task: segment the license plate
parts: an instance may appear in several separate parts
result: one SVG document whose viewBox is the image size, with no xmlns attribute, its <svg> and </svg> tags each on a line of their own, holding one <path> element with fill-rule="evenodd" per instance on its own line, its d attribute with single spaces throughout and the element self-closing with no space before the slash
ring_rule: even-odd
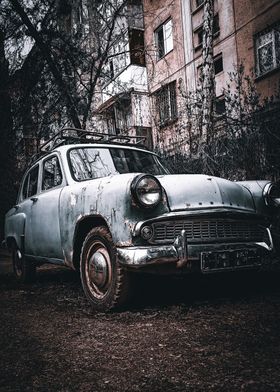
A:
<svg viewBox="0 0 280 392">
<path fill-rule="evenodd" d="M 209 272 L 226 271 L 245 268 L 256 267 L 260 266 L 261 264 L 262 257 L 260 249 L 254 248 L 250 249 L 240 249 L 220 251 L 201 252 L 201 271 L 205 273 Z"/>
</svg>

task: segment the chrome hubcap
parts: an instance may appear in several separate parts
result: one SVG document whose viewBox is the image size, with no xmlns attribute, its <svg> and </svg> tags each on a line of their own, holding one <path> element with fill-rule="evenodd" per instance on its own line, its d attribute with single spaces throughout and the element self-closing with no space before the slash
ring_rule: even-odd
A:
<svg viewBox="0 0 280 392">
<path fill-rule="evenodd" d="M 94 296 L 98 298 L 101 298 L 105 296 L 107 292 L 111 282 L 111 265 L 110 256 L 107 250 L 102 243 L 95 242 L 89 251 L 88 258 L 86 275 L 89 289 Z"/>
</svg>

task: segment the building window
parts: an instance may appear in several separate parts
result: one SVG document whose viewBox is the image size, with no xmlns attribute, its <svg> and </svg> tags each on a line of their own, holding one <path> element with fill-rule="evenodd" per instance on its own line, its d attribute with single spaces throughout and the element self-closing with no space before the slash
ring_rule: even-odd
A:
<svg viewBox="0 0 280 392">
<path fill-rule="evenodd" d="M 280 22 L 279 24 L 268 30 L 259 34 L 255 38 L 256 63 L 256 70 L 257 76 L 263 75 L 272 70 L 280 67 Z"/>
<path fill-rule="evenodd" d="M 216 75 L 223 71 L 223 58 L 222 53 L 221 53 L 214 57 L 214 71 L 215 75 Z M 197 68 L 197 76 L 199 80 L 202 80 L 203 76 L 203 64 L 200 64 Z"/>
<path fill-rule="evenodd" d="M 215 103 L 215 112 L 217 116 L 223 115 L 226 111 L 225 97 L 223 95 L 221 96 L 216 98 Z"/>
<path fill-rule="evenodd" d="M 223 59 L 222 54 L 218 54 L 220 55 L 215 56 L 214 61 L 214 67 L 215 75 L 223 71 Z"/>
<path fill-rule="evenodd" d="M 176 81 L 171 83 L 167 84 L 160 89 L 156 93 L 156 106 L 157 112 L 159 116 L 159 124 L 161 127 L 166 125 L 171 122 L 177 119 L 177 113 L 176 90 Z"/>
<path fill-rule="evenodd" d="M 194 31 L 195 37 L 195 49 L 200 49 L 203 43 L 203 36 L 204 32 L 203 29 L 203 25 L 201 25 Z M 213 34 L 214 38 L 218 36 L 220 31 L 219 19 L 219 15 L 217 13 L 214 17 L 213 22 Z"/>
<path fill-rule="evenodd" d="M 144 40 L 144 30 L 132 29 L 129 33 L 129 40 L 130 54 L 131 64 L 139 65 L 144 66 L 145 64 Z"/>
<path fill-rule="evenodd" d="M 157 48 L 157 56 L 159 60 L 163 57 L 173 49 L 173 31 L 172 20 L 170 19 L 164 23 L 156 30 L 155 31 L 155 40 Z"/>
</svg>

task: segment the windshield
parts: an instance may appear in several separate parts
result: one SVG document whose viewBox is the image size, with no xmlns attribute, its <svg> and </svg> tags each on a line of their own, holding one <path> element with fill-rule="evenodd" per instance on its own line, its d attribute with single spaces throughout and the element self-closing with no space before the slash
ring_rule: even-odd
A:
<svg viewBox="0 0 280 392">
<path fill-rule="evenodd" d="M 83 147 L 71 149 L 69 154 L 70 162 L 70 166 L 73 177 L 76 181 L 81 181 L 108 176 L 112 174 L 132 173 L 137 172 L 157 175 L 168 174 L 168 171 L 163 167 L 158 158 L 158 157 L 148 152 L 138 150 L 117 148 L 103 148 Z"/>
</svg>

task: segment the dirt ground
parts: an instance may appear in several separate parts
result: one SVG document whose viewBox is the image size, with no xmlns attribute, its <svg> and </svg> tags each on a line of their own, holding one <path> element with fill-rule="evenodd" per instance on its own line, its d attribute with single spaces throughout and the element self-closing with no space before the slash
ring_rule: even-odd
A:
<svg viewBox="0 0 280 392">
<path fill-rule="evenodd" d="M 54 267 L 43 267 L 39 269 L 37 282 L 31 285 L 17 286 L 11 274 L 9 258 L 2 255 L 0 265 L 0 391 L 139 391 L 143 392 L 196 391 L 280 391 L 280 269 L 253 275 L 225 277 L 221 275 L 204 278 L 190 277 L 184 280 L 148 277 L 139 280 L 133 302 L 123 312 L 104 314 L 93 311 L 84 297 L 78 276 L 70 270 Z"/>
</svg>

